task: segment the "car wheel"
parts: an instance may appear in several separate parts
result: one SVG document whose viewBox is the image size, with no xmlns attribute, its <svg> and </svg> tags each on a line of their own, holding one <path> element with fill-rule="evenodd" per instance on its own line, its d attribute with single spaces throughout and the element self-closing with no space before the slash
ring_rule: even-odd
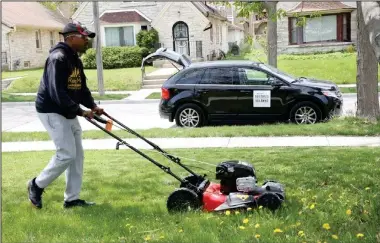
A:
<svg viewBox="0 0 380 243">
<path fill-rule="evenodd" d="M 300 124 L 314 124 L 320 121 L 321 117 L 321 112 L 320 110 L 314 103 L 305 101 L 306 102 L 301 102 L 295 105 L 292 109 L 290 113 L 290 119 L 293 123 Z"/>
<path fill-rule="evenodd" d="M 185 104 L 178 108 L 177 112 L 176 113 L 175 118 L 177 126 L 184 127 L 199 127 L 203 125 L 204 121 L 204 114 L 201 108 L 198 106 L 194 104 Z"/>
</svg>

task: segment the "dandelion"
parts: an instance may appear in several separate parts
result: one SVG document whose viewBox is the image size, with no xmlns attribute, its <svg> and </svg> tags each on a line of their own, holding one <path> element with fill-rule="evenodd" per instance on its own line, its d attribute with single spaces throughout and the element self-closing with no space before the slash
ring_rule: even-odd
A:
<svg viewBox="0 0 380 243">
<path fill-rule="evenodd" d="M 259 228 L 260 226 L 261 225 L 257 223 L 255 226 L 255 228 Z"/>
<path fill-rule="evenodd" d="M 296 226 L 300 226 L 301 224 L 302 223 L 298 222 L 297 221 Z"/>
<path fill-rule="evenodd" d="M 314 209 L 315 208 L 315 204 L 312 204 L 310 207 L 310 209 Z"/>
<path fill-rule="evenodd" d="M 346 212 L 347 215 L 351 215 L 352 212 L 349 208 Z"/>
<path fill-rule="evenodd" d="M 260 234 L 256 234 L 255 237 L 257 239 L 261 238 L 260 237 Z"/>
<path fill-rule="evenodd" d="M 228 209 L 225 213 L 227 216 L 230 215 L 230 211 Z"/>
<path fill-rule="evenodd" d="M 262 209 L 263 207 L 264 206 L 259 206 L 259 209 Z"/>
<path fill-rule="evenodd" d="M 179 232 L 182 233 L 183 231 L 183 229 L 179 229 Z"/>
<path fill-rule="evenodd" d="M 241 213 L 239 211 L 235 211 L 235 215 L 237 215 Z"/>
<path fill-rule="evenodd" d="M 151 237 L 149 235 L 145 237 L 144 240 L 147 241 L 151 240 Z"/>
<path fill-rule="evenodd" d="M 247 211 L 251 211 L 253 209 L 249 207 L 248 209 L 247 207 Z"/>
<path fill-rule="evenodd" d="M 337 240 L 338 238 L 338 236 L 336 235 L 332 235 L 332 238 Z"/>
<path fill-rule="evenodd" d="M 274 230 L 274 233 L 282 233 L 283 231 L 281 229 L 277 228 Z"/>
<path fill-rule="evenodd" d="M 363 235 L 365 234 L 359 233 L 355 236 L 358 238 L 361 238 L 365 236 Z"/>
<path fill-rule="evenodd" d="M 239 226 L 240 229 L 243 230 L 246 228 L 243 226 Z"/>
<path fill-rule="evenodd" d="M 370 190 L 370 187 L 366 187 L 365 190 Z"/>
<path fill-rule="evenodd" d="M 245 224 L 246 224 L 250 221 L 248 219 L 244 219 L 243 222 Z"/>
<path fill-rule="evenodd" d="M 323 224 L 323 228 L 327 230 L 331 229 L 330 228 L 330 225 L 328 223 L 324 223 L 326 224 Z"/>
<path fill-rule="evenodd" d="M 304 231 L 299 231 L 298 234 L 298 236 L 302 237 L 305 236 Z"/>
<path fill-rule="evenodd" d="M 307 192 L 311 191 L 311 189 L 307 189 Z"/>
</svg>

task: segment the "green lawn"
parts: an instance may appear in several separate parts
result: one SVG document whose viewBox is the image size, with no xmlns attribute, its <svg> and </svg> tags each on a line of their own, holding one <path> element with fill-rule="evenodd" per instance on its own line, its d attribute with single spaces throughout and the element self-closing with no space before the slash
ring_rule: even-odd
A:
<svg viewBox="0 0 380 243">
<path fill-rule="evenodd" d="M 161 99 L 161 93 L 159 92 L 155 92 L 151 94 L 147 97 L 145 98 L 148 99 Z"/>
<path fill-rule="evenodd" d="M 326 135 L 332 136 L 336 135 L 349 136 L 380 136 L 380 122 L 371 122 L 364 120 L 351 117 L 339 118 L 326 123 L 321 123 L 312 125 L 278 124 L 258 125 L 226 126 L 211 126 L 199 128 L 186 129 L 182 128 L 174 128 L 164 129 L 158 128 L 143 130 L 135 130 L 144 137 L 153 138 L 162 137 L 166 138 L 181 137 L 237 137 L 260 136 L 305 136 Z M 51 140 L 46 132 L 2 132 L 2 142 L 31 141 L 36 141 Z M 112 138 L 108 135 L 99 129 L 97 130 L 83 131 L 83 139 L 97 139 Z M 125 131 L 113 130 L 115 134 L 123 138 L 136 138 L 134 136 Z M 128 126 L 129 123 L 124 124 Z"/>
<path fill-rule="evenodd" d="M 286 201 L 281 209 L 272 214 L 264 209 L 255 209 L 247 213 L 232 212 L 228 215 L 220 213 L 203 213 L 197 212 L 169 215 L 166 209 L 166 200 L 179 184 L 173 177 L 161 171 L 157 167 L 130 150 L 110 151 L 86 151 L 85 156 L 84 177 L 81 198 L 96 201 L 97 207 L 63 210 L 64 175 L 60 176 L 43 194 L 43 209 L 39 210 L 32 208 L 27 198 L 26 187 L 27 180 L 38 174 L 50 159 L 54 152 L 2 153 L 2 242 L 129 242 L 208 242 L 269 242 L 273 243 L 286 242 L 376 242 L 376 235 L 380 233 L 380 202 L 379 198 L 380 150 L 376 148 L 316 148 L 226 149 L 189 149 L 168 151 L 176 155 L 203 161 L 216 165 L 224 160 L 237 159 L 249 161 L 255 166 L 260 184 L 266 179 L 274 179 L 284 184 L 286 189 Z M 215 166 L 207 166 L 184 160 L 184 164 L 201 166 L 205 169 L 193 169 L 199 173 L 207 173 L 212 181 L 215 181 Z M 172 171 L 182 177 L 186 175 L 185 171 L 173 165 L 156 153 L 149 151 L 147 153 L 172 168 Z"/>
<path fill-rule="evenodd" d="M 2 102 L 34 102 L 36 98 L 36 96 L 28 95 L 16 95 L 10 94 L 3 92 L 2 95 Z M 106 94 L 102 96 L 101 96 L 98 94 L 93 94 L 94 99 L 97 100 L 120 100 L 128 97 L 130 95 L 126 94 Z"/>
<path fill-rule="evenodd" d="M 356 84 L 356 53 L 346 53 L 336 52 L 336 53 L 305 55 L 278 55 L 278 68 L 283 71 L 298 77 L 303 76 L 312 78 L 329 80 L 339 84 Z M 256 51 L 243 55 L 245 56 L 230 56 L 229 59 L 244 59 L 267 62 L 266 56 L 260 52 Z M 379 69 L 379 76 L 380 74 L 380 67 Z"/>
<path fill-rule="evenodd" d="M 140 89 L 141 85 L 141 68 L 125 68 L 123 69 L 105 69 L 103 73 L 105 90 L 111 91 L 118 90 L 136 90 Z M 26 76 L 20 79 L 13 81 L 7 90 L 7 92 L 13 93 L 22 92 L 31 92 L 33 93 L 37 91 L 40 80 L 43 73 L 43 69 L 33 69 L 35 70 L 24 71 L 6 72 L 2 72 L 2 78 Z M 85 73 L 88 79 L 88 85 L 91 91 L 97 91 L 98 80 L 97 77 L 97 69 L 86 69 Z M 150 72 L 156 69 L 148 65 L 146 68 L 146 72 Z"/>
</svg>

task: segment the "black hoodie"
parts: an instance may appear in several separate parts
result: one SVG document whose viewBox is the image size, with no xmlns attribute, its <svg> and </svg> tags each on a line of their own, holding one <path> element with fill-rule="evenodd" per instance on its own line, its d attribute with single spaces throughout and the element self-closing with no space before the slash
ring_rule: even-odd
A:
<svg viewBox="0 0 380 243">
<path fill-rule="evenodd" d="M 66 43 L 60 42 L 50 50 L 49 56 L 46 61 L 43 75 L 40 82 L 36 100 L 36 111 L 42 113 L 57 113 L 69 119 L 74 119 L 77 115 L 81 115 L 83 111 L 78 104 L 81 104 L 90 109 L 94 108 L 96 105 L 86 83 L 86 77 L 83 70 L 83 65 L 77 53 L 68 45 Z"/>
</svg>

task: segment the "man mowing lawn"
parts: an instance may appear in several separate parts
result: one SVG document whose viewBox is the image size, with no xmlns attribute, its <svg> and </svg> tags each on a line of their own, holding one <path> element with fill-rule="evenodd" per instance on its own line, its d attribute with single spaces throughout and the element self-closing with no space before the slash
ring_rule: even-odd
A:
<svg viewBox="0 0 380 243">
<path fill-rule="evenodd" d="M 51 49 L 50 54 L 46 62 L 45 68 L 38 92 L 36 102 L 36 108 L 39 117 L 54 143 L 57 149 L 55 154 L 51 159 L 49 163 L 38 176 L 29 181 L 28 186 L 28 193 L 29 199 L 34 206 L 38 208 L 42 208 L 42 194 L 47 187 L 66 170 L 66 190 L 64 193 L 64 207 L 83 206 L 93 205 L 94 203 L 79 199 L 79 194 L 81 190 L 83 170 L 83 162 L 82 131 L 77 116 L 92 117 L 94 112 L 102 115 L 103 110 L 96 105 L 87 85 L 82 63 L 78 56 L 78 52 L 84 52 L 88 44 L 88 38 L 95 38 L 95 33 L 89 31 L 78 23 L 68 23 L 61 33 L 64 37 L 65 43 L 59 43 Z M 82 104 L 91 110 L 83 111 L 78 104 Z"/>
</svg>

